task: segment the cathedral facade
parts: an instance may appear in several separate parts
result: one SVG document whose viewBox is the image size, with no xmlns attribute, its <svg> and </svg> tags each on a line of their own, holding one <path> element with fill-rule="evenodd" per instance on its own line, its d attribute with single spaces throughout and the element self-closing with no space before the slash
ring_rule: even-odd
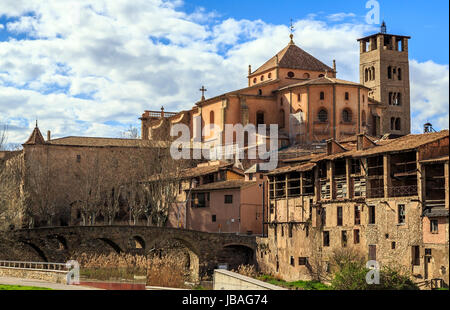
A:
<svg viewBox="0 0 450 310">
<path fill-rule="evenodd" d="M 190 110 L 179 112 L 147 111 L 141 116 L 142 126 L 142 139 L 168 139 L 169 130 L 174 124 L 182 123 L 190 127 L 191 141 L 220 145 L 226 144 L 225 136 L 213 131 L 204 132 L 204 128 L 213 124 L 219 133 L 223 133 L 226 124 L 278 125 L 279 146 L 305 145 L 330 139 L 341 140 L 360 133 L 364 133 L 378 138 L 384 135 L 401 136 L 410 133 L 408 41 L 409 37 L 387 34 L 383 25 L 381 32 L 360 39 L 360 83 L 337 79 L 336 64 L 334 60 L 331 68 L 296 45 L 291 34 L 290 43 L 256 70 L 248 69 L 248 87 L 228 92 L 212 98 L 203 98 Z"/>
</svg>

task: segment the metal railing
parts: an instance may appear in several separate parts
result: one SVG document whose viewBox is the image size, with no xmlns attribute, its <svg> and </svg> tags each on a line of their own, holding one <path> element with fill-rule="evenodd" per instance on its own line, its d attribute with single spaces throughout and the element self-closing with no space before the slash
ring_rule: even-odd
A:
<svg viewBox="0 0 450 310">
<path fill-rule="evenodd" d="M 56 271 L 69 271 L 70 267 L 65 263 L 42 262 L 35 262 L 13 261 L 6 261 L 0 260 L 0 267 L 12 268 L 17 269 L 31 269 L 35 270 Z"/>
<path fill-rule="evenodd" d="M 409 185 L 407 186 L 396 186 L 390 187 L 388 188 L 389 192 L 389 196 L 392 197 L 412 196 L 413 196 L 417 195 L 418 191 L 417 189 L 417 185 Z"/>
</svg>

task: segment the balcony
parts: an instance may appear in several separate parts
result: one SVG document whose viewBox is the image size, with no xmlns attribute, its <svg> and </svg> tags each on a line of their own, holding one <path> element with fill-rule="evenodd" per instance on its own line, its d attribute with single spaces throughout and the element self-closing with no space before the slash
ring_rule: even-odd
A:
<svg viewBox="0 0 450 310">
<path fill-rule="evenodd" d="M 407 186 L 402 186 L 388 187 L 388 197 L 399 197 L 416 196 L 418 192 L 417 189 L 417 185 L 409 185 Z M 384 187 L 373 187 L 367 190 L 367 198 L 380 198 L 384 197 Z"/>
</svg>

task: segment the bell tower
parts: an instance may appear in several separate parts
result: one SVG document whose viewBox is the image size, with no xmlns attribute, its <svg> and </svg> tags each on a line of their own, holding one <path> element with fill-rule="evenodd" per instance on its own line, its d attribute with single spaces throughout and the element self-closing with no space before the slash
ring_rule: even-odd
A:
<svg viewBox="0 0 450 310">
<path fill-rule="evenodd" d="M 373 34 L 363 38 L 358 39 L 360 46 L 360 83 L 370 88 L 369 95 L 369 103 L 372 115 L 368 118 L 369 128 L 368 134 L 375 136 L 382 136 L 389 133 L 392 136 L 402 136 L 410 133 L 410 90 L 409 73 L 408 44 L 409 36 L 395 35 L 387 33 L 386 25 L 383 20 L 379 33 Z"/>
</svg>

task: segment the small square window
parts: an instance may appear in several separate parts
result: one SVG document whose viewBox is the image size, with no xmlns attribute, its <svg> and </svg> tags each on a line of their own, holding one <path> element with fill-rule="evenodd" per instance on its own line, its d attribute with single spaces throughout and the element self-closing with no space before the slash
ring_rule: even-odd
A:
<svg viewBox="0 0 450 310">
<path fill-rule="evenodd" d="M 307 265 L 307 257 L 299 257 L 298 260 L 298 265 Z"/>
<path fill-rule="evenodd" d="M 426 248 L 425 251 L 425 255 L 432 255 L 432 250 L 430 248 Z"/>
<path fill-rule="evenodd" d="M 391 244 L 391 249 L 396 249 L 396 242 L 393 241 Z"/>
<path fill-rule="evenodd" d="M 224 203 L 227 204 L 231 204 L 233 201 L 233 195 L 225 195 L 224 199 Z"/>
</svg>

